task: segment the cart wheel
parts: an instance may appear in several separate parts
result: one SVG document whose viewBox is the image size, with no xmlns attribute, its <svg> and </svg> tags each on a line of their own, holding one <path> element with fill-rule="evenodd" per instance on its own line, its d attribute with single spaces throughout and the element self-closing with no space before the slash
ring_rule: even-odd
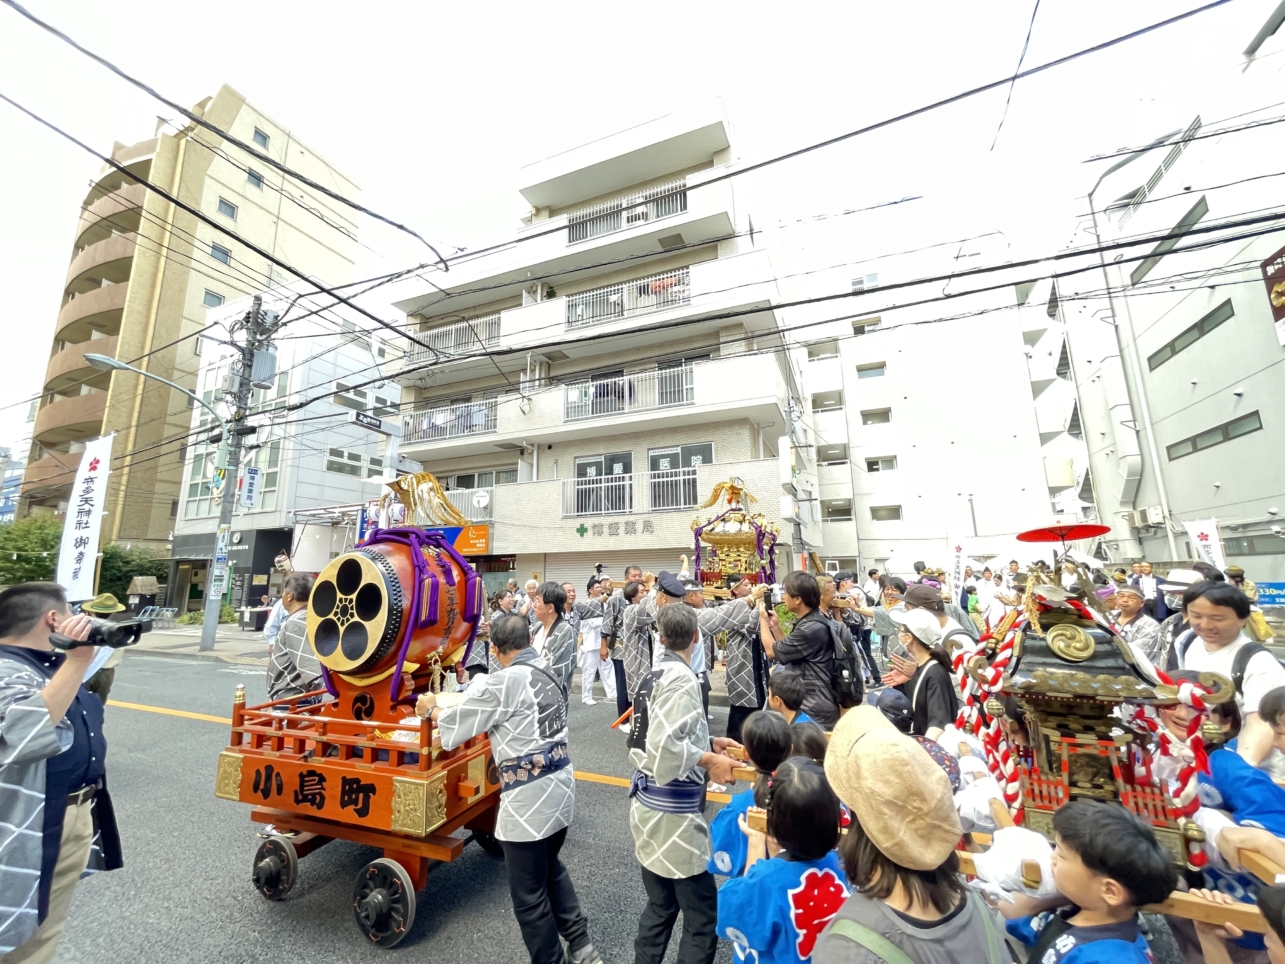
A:
<svg viewBox="0 0 1285 964">
<path fill-rule="evenodd" d="M 358 926 L 371 942 L 383 947 L 393 947 L 405 937 L 413 924 L 416 905 L 416 896 L 412 882 L 406 870 L 397 862 L 388 858 L 379 858 L 367 864 L 357 876 L 353 898 L 354 915 Z"/>
<path fill-rule="evenodd" d="M 503 848 L 495 836 L 491 833 L 483 831 L 473 831 L 472 838 L 481 848 L 488 855 L 495 858 L 504 858 L 504 853 Z"/>
<path fill-rule="evenodd" d="M 298 858 L 295 848 L 289 839 L 274 835 L 263 842 L 256 853 L 251 877 L 256 888 L 269 900 L 283 900 L 294 885 L 298 874 Z"/>
</svg>

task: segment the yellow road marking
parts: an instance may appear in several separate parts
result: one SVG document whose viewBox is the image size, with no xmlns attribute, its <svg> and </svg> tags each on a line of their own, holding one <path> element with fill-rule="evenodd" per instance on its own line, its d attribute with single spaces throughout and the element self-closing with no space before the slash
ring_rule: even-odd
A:
<svg viewBox="0 0 1285 964">
<path fill-rule="evenodd" d="M 229 725 L 233 722 L 228 718 L 176 709 L 114 700 L 108 700 L 108 705 L 133 710 L 160 714 Z"/>
<path fill-rule="evenodd" d="M 231 719 L 227 718 L 158 706 L 113 700 L 109 700 L 107 705 L 137 711 L 148 712 L 227 725 L 231 725 Z M 626 788 L 630 786 L 630 780 L 618 777 L 576 770 L 575 775 L 577 779 L 582 781 Z M 709 792 L 707 796 L 709 800 L 721 803 L 729 802 L 730 794 Z"/>
</svg>

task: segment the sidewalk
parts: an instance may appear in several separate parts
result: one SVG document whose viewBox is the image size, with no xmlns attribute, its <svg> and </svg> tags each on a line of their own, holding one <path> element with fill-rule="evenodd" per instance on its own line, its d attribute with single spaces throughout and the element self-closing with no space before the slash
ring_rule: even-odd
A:
<svg viewBox="0 0 1285 964">
<path fill-rule="evenodd" d="M 137 655 L 161 656 L 266 666 L 268 662 L 268 648 L 261 632 L 243 631 L 233 624 L 221 624 L 217 631 L 214 651 L 200 652 L 201 626 L 179 626 L 173 629 L 156 630 L 143 634 L 139 642 L 125 650 L 126 656 Z"/>
</svg>

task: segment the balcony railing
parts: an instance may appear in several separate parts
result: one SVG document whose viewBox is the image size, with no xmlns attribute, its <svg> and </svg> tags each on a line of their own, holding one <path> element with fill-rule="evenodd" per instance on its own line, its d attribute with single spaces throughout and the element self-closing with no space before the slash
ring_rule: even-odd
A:
<svg viewBox="0 0 1285 964">
<path fill-rule="evenodd" d="M 568 421 L 694 404 L 695 397 L 695 367 L 684 364 L 662 369 L 639 372 L 623 376 L 588 380 L 567 385 L 564 391 L 564 419 Z"/>
<path fill-rule="evenodd" d="M 670 271 L 602 287 L 571 295 L 566 298 L 566 324 L 568 329 L 580 328 L 690 303 L 691 299 L 690 273 L 687 266 Z"/>
<path fill-rule="evenodd" d="M 696 466 L 665 471 L 577 478 L 563 480 L 563 517 L 614 515 L 692 508 L 700 502 Z"/>
<path fill-rule="evenodd" d="M 498 399 L 490 398 L 473 402 L 450 404 L 414 411 L 404 417 L 402 441 L 428 441 L 496 432 Z"/>
<path fill-rule="evenodd" d="M 651 221 L 681 213 L 687 209 L 686 179 L 679 180 L 647 189 L 624 197 L 600 203 L 568 215 L 568 243 L 574 243 L 618 231 Z"/>
<path fill-rule="evenodd" d="M 447 490 L 445 494 L 449 502 L 466 518 L 473 522 L 483 522 L 490 521 L 493 517 L 494 493 L 491 487 L 480 488 Z M 485 499 L 478 499 L 478 493 L 485 493 Z M 478 502 L 485 503 L 480 506 Z"/>
<path fill-rule="evenodd" d="M 426 348 L 415 345 L 408 354 L 408 361 L 414 363 L 430 359 L 438 353 L 451 354 L 467 354 L 497 347 L 500 341 L 501 321 L 499 312 L 489 315 L 458 322 L 448 325 L 412 333 L 416 339 L 431 347 Z"/>
</svg>

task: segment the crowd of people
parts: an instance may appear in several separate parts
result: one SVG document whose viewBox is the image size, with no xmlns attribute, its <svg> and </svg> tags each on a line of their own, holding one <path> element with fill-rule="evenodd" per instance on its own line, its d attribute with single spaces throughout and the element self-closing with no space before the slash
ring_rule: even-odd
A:
<svg viewBox="0 0 1285 964">
<path fill-rule="evenodd" d="M 1262 643 L 1270 637 L 1240 570 L 1174 569 L 1157 578 L 1144 563 L 1131 574 L 1066 570 L 1063 585 L 1097 597 L 1144 674 L 1161 669 L 1178 685 L 1219 674 L 1233 683 L 1226 702 L 1206 708 L 1222 734 L 1203 755 L 1195 814 L 1205 865 L 1199 873 L 1182 872 L 1151 826 L 1117 803 L 1077 798 L 1054 813 L 1055 844 L 998 818 L 1006 802 L 977 734 L 963 726 L 950 652 L 995 629 L 1021 600 L 1028 576 L 1014 560 L 1004 573 L 968 572 L 959 588 L 921 564 L 912 580 L 881 574 L 790 572 L 776 588 L 733 574 L 709 601 L 704 586 L 683 574 L 626 569 L 621 586 L 599 571 L 584 586 L 533 581 L 494 593 L 479 639 L 457 666 L 458 697 L 445 707 L 434 692 L 419 694 L 415 712 L 432 720 L 447 751 L 484 732 L 489 737 L 501 787 L 495 835 L 503 851 L 514 913 L 532 962 L 594 964 L 602 960 L 561 853 L 574 817 L 576 785 L 568 743 L 568 703 L 579 667 L 582 702 L 595 706 L 598 685 L 618 714 L 625 758 L 633 769 L 627 816 L 646 901 L 638 920 L 633 959 L 640 964 L 663 961 L 681 916 L 678 962 L 712 962 L 721 938 L 733 944 L 736 960 L 862 964 L 972 964 L 976 962 L 1285 962 L 1285 887 L 1266 886 L 1247 872 L 1239 856 L 1250 849 L 1285 867 L 1285 668 Z M 42 582 L 0 592 L 0 791 L 6 805 L 0 852 L 0 949 L 6 962 L 51 960 L 77 878 L 88 867 L 120 866 L 120 850 L 106 785 L 103 702 L 86 689 L 93 647 L 54 652 L 49 634 L 87 639 L 87 616 L 72 614 L 60 587 Z M 320 688 L 321 669 L 307 641 L 306 612 L 312 577 L 293 572 L 283 586 L 267 678 L 272 698 L 300 697 Z M 1265 935 L 1141 911 L 1186 888 L 1212 903 L 1255 903 L 1269 928 Z M 1177 797 L 1196 708 L 1185 702 L 1157 708 L 1153 780 Z M 1024 705 L 1011 695 L 1003 700 L 1003 732 L 1018 753 L 1040 738 Z M 723 736 L 710 734 L 711 676 L 722 662 L 730 713 Z M 974 833 L 994 834 L 971 879 L 961 875 L 960 847 Z M 709 821 L 707 797 L 748 776 L 748 783 Z"/>
</svg>

